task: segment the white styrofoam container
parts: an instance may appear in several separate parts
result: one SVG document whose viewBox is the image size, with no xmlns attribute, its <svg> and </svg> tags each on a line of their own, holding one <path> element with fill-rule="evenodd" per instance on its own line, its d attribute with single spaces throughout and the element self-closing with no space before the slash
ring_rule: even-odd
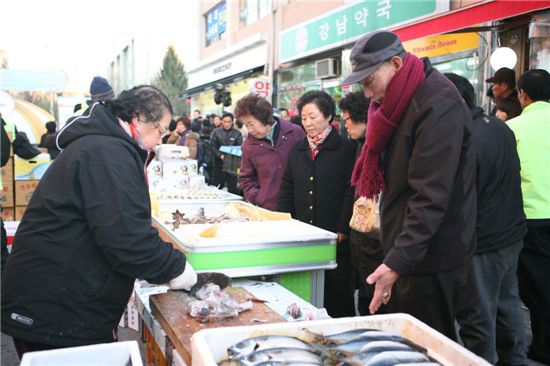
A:
<svg viewBox="0 0 550 366">
<path fill-rule="evenodd" d="M 155 158 L 160 161 L 164 161 L 179 160 L 187 159 L 189 156 L 189 150 L 187 146 L 181 146 L 173 144 L 162 144 L 155 149 Z"/>
<path fill-rule="evenodd" d="M 218 362 L 227 358 L 227 348 L 232 345 L 248 338 L 263 335 L 284 335 L 295 336 L 307 341 L 310 336 L 306 329 L 319 334 L 328 335 L 359 328 L 370 328 L 379 329 L 396 333 L 427 349 L 428 355 L 445 366 L 478 366 L 491 365 L 484 360 L 417 319 L 407 314 L 388 314 L 361 317 L 345 318 L 311 321 L 268 324 L 249 326 L 215 328 L 201 330 L 193 335 L 191 343 L 193 366 L 216 366 Z"/>
<path fill-rule="evenodd" d="M 44 351 L 30 352 L 24 354 L 20 366 L 100 366 L 124 366 L 128 365 L 137 366 L 143 366 L 139 348 L 137 341 L 120 342 L 108 343 L 86 346 L 66 348 Z"/>
</svg>

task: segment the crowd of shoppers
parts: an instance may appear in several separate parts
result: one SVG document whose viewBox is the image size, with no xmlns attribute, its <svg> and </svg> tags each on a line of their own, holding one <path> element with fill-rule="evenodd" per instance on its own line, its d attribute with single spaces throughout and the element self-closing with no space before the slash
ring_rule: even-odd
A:
<svg viewBox="0 0 550 366">
<path fill-rule="evenodd" d="M 546 279 L 550 270 L 550 73 L 541 69 L 528 70 L 516 80 L 514 69 L 501 68 L 488 80 L 495 107 L 489 116 L 476 104 L 473 85 L 457 74 L 441 74 L 426 58 L 420 59 L 405 50 L 397 34 L 389 31 L 374 31 L 358 40 L 350 52 L 351 71 L 341 85 L 358 84 L 362 90 L 344 95 L 338 105 L 346 132 L 338 131 L 334 123 L 337 113 L 335 100 L 324 91 L 309 91 L 298 98 L 297 115 L 290 117 L 285 107 L 276 111 L 265 97 L 251 93 L 238 101 L 233 113 L 201 116 L 200 110 L 193 111 L 193 119 L 183 116 L 171 121 L 171 106 L 161 91 L 149 86 L 138 87 L 90 106 L 82 115 L 71 120 L 56 136 L 58 145 L 73 154 L 62 154 L 40 183 L 18 232 L 2 283 L 2 328 L 14 337 L 19 352 L 112 340 L 108 332 L 118 319 L 132 279 L 139 276 L 155 282 L 169 282 L 173 288 L 188 288 L 197 277 L 183 255 L 174 252 L 143 224 L 138 231 L 127 233 L 124 228 L 137 227 L 133 220 L 150 217 L 148 199 L 136 202 L 144 193 L 142 161 L 171 125 L 162 142 L 189 147 L 190 158 L 196 158 L 209 184 L 234 191 L 237 183 L 223 170 L 226 157 L 221 146 L 243 146 L 238 182 L 247 202 L 269 209 L 290 213 L 293 218 L 337 234 L 336 255 L 337 268 L 325 272 L 324 305 L 331 317 L 355 316 L 354 293 L 358 290 L 358 312 L 362 315 L 400 312 L 410 314 L 494 364 L 525 365 L 528 357 L 550 365 L 550 289 Z M 380 216 L 376 230 L 363 231 L 349 227 L 355 205 L 366 199 L 376 203 Z M 77 318 L 58 318 L 62 303 L 73 303 L 84 323 L 76 324 Z M 526 344 L 521 303 L 529 307 L 533 337 L 531 344 Z M 43 286 L 27 270 L 31 264 L 53 279 L 51 286 Z M 121 296 L 103 293 L 98 282 L 107 275 Z M 131 180 L 133 189 L 107 191 L 99 184 L 107 180 L 121 187 Z M 121 247 L 117 237 L 130 234 L 140 245 L 131 248 Z M 74 258 L 77 249 L 79 272 L 65 260 Z M 68 241 L 54 246 L 50 240 L 62 236 Z M 48 301 L 53 305 L 47 308 L 27 304 Z M 84 170 L 59 170 L 77 164 Z M 95 87 L 107 87 L 101 79 L 95 80 Z M 79 199 L 65 193 L 79 190 Z M 62 176 L 72 187 L 58 183 Z M 97 289 L 95 294 L 86 293 L 83 288 Z M 105 166 L 99 175 L 94 167 Z"/>
</svg>

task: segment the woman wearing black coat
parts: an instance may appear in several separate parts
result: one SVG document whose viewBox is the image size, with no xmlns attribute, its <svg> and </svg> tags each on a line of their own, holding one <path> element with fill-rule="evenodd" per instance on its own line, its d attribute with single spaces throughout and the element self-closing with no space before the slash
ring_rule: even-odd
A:
<svg viewBox="0 0 550 366">
<path fill-rule="evenodd" d="M 325 91 L 312 91 L 303 95 L 298 102 L 298 108 L 307 137 L 295 145 L 290 152 L 288 165 L 283 178 L 277 209 L 282 212 L 288 212 L 296 219 L 338 234 L 337 255 L 338 269 L 325 271 L 325 282 L 324 305 L 331 317 L 355 316 L 355 309 L 353 295 L 355 290 L 354 271 L 350 269 L 349 244 L 348 240 L 351 209 L 353 202 L 353 191 L 350 185 L 350 180 L 354 165 L 355 147 L 353 143 L 338 134 L 338 132 L 329 125 L 335 114 L 335 102 Z"/>
</svg>

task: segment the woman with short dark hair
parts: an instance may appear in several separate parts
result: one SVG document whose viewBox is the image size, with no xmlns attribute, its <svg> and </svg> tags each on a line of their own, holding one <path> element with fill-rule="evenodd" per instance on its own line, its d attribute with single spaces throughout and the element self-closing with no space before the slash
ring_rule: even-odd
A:
<svg viewBox="0 0 550 366">
<path fill-rule="evenodd" d="M 340 136 L 330 124 L 335 114 L 335 101 L 325 91 L 311 91 L 306 93 L 299 99 L 298 108 L 307 137 L 296 144 L 291 150 L 287 167 L 282 182 L 278 203 L 279 211 L 288 212 L 296 219 L 338 234 L 337 257 L 338 269 L 325 271 L 325 288 L 324 305 L 331 317 L 355 316 L 354 296 L 355 284 L 352 280 L 354 273 L 350 265 L 348 236 L 353 200 L 353 190 L 350 185 L 351 175 L 354 167 L 355 147 L 347 138 Z"/>
<path fill-rule="evenodd" d="M 248 129 L 248 136 L 242 144 L 242 154 L 239 181 L 246 200 L 261 207 L 272 210 L 276 210 L 281 181 L 287 164 L 289 152 L 295 143 L 303 139 L 305 135 L 302 129 L 274 116 L 272 105 L 262 96 L 255 94 L 250 94 L 239 100 L 235 108 L 235 114 Z"/>
</svg>

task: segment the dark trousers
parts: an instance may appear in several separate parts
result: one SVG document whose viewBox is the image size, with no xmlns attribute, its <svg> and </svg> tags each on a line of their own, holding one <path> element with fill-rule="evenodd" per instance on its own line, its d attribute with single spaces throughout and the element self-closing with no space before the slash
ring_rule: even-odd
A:
<svg viewBox="0 0 550 366">
<path fill-rule="evenodd" d="M 212 167 L 211 176 L 212 185 L 217 187 L 221 189 L 225 187 L 227 173 L 223 171 L 223 160 L 219 159 L 215 159 L 214 163 Z"/>
<path fill-rule="evenodd" d="M 472 259 L 468 267 L 468 280 L 467 287 L 461 294 L 461 301 L 457 317 L 460 328 L 460 335 L 466 348 L 493 364 L 497 363 L 509 365 L 525 365 L 527 361 L 524 323 L 518 291 L 517 278 L 517 265 L 520 251 L 524 242 L 520 240 L 512 245 L 491 252 L 476 254 Z"/>
<path fill-rule="evenodd" d="M 329 270 L 325 271 L 324 297 L 324 306 L 328 314 L 332 317 L 350 317 L 355 316 L 355 306 L 354 299 L 356 272 L 350 261 L 349 241 L 346 240 L 337 244 L 337 268 L 333 270 Z"/>
<path fill-rule="evenodd" d="M 350 232 L 350 247 L 351 261 L 357 272 L 356 284 L 358 291 L 358 313 L 363 316 L 370 315 L 369 306 L 374 293 L 374 285 L 367 285 L 366 278 L 376 270 L 383 262 L 384 254 L 379 240 L 369 234 L 356 231 L 352 229 Z M 377 312 L 377 314 L 382 314 L 386 313 L 386 306 L 382 305 Z"/>
<path fill-rule="evenodd" d="M 550 365 L 550 225 L 536 227 L 530 226 L 528 221 L 528 232 L 524 239 L 524 246 L 520 254 L 518 268 L 519 290 L 520 296 L 522 300 L 529 309 L 531 317 L 531 325 L 533 336 L 532 342 L 529 349 L 529 357 L 538 361 Z"/>
<path fill-rule="evenodd" d="M 388 304 L 388 312 L 395 313 L 399 312 L 409 314 L 445 335 L 456 342 L 457 334 L 455 325 L 455 321 L 460 292 L 465 286 L 467 274 L 466 265 L 455 270 L 433 274 L 403 276 L 398 278 L 392 290 L 392 295 Z"/>
</svg>

